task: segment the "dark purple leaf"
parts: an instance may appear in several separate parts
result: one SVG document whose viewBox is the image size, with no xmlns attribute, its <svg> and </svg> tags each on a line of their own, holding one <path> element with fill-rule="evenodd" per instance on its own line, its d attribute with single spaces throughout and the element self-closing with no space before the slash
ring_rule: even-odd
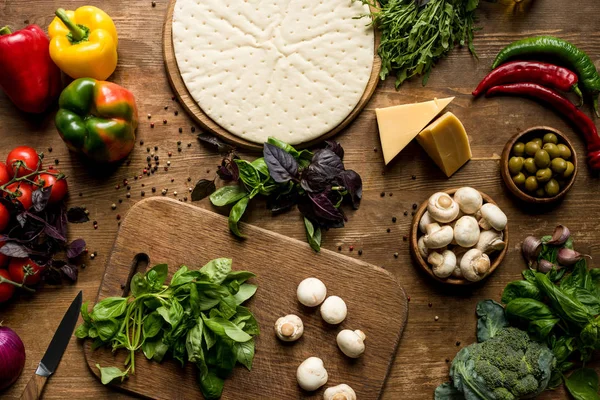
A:
<svg viewBox="0 0 600 400">
<path fill-rule="evenodd" d="M 60 285 L 62 282 L 60 268 L 47 268 L 44 270 L 44 274 L 43 276 L 44 282 L 50 285 Z"/>
<path fill-rule="evenodd" d="M 304 197 L 298 205 L 300 212 L 310 220 L 320 226 L 328 228 L 333 227 L 335 228 L 344 226 L 345 217 L 342 211 L 336 207 L 328 196 L 329 191 L 325 191 L 317 194 L 309 193 L 307 197 Z"/>
<path fill-rule="evenodd" d="M 78 269 L 76 265 L 66 264 L 61 267 L 60 266 L 60 271 L 68 278 L 72 281 L 74 282 L 77 280 L 78 274 Z"/>
<path fill-rule="evenodd" d="M 298 163 L 291 154 L 278 147 L 268 143 L 264 143 L 263 154 L 265 162 L 269 170 L 269 173 L 275 182 L 280 183 L 285 183 L 295 178 L 298 172 Z"/>
<path fill-rule="evenodd" d="M 306 168 L 301 181 L 302 188 L 309 192 L 320 192 L 332 184 L 335 177 L 344 170 L 344 166 L 339 156 L 329 149 L 322 149 L 315 152 L 310 165 Z"/>
<path fill-rule="evenodd" d="M 86 243 L 85 240 L 81 239 L 77 239 L 70 243 L 70 244 L 66 252 L 67 257 L 70 259 L 76 258 L 84 252 L 86 247 Z"/>
<path fill-rule="evenodd" d="M 66 242 L 66 237 L 53 226 L 51 225 L 46 221 L 40 217 L 36 215 L 29 212 L 26 212 L 27 216 L 30 218 L 34 219 L 39 222 L 43 223 L 45 227 L 44 232 L 49 236 L 62 242 Z"/>
<path fill-rule="evenodd" d="M 221 154 L 228 153 L 235 149 L 230 145 L 225 143 L 219 139 L 213 136 L 205 134 L 198 134 L 198 140 L 202 142 L 210 145 L 215 147 Z"/>
<path fill-rule="evenodd" d="M 1 253 L 10 257 L 25 258 L 29 257 L 30 249 L 23 245 L 12 242 L 6 242 L 0 249 L 0 253 Z"/>
<path fill-rule="evenodd" d="M 17 215 L 16 218 L 17 221 L 21 227 L 22 228 L 24 228 L 27 221 L 27 214 L 26 212 L 22 212 Z"/>
<path fill-rule="evenodd" d="M 221 163 L 217 170 L 217 174 L 222 180 L 227 181 L 238 181 L 239 177 L 239 169 L 236 163 L 232 161 L 232 159 L 224 158 Z M 238 156 L 233 156 L 234 160 Z"/>
<path fill-rule="evenodd" d="M 348 193 L 352 206 L 355 210 L 359 208 L 362 197 L 362 180 L 359 174 L 352 170 L 345 170 L 340 173 L 337 178 L 339 185 L 344 187 Z"/>
<path fill-rule="evenodd" d="M 200 179 L 196 184 L 191 194 L 191 201 L 199 201 L 213 193 L 216 189 L 214 181 L 204 179 Z"/>
<path fill-rule="evenodd" d="M 55 209 L 58 212 L 51 214 L 55 217 L 54 221 L 50 221 L 59 233 L 65 237 L 67 237 L 67 223 L 68 225 L 66 208 L 64 204 L 59 207 Z"/>
<path fill-rule="evenodd" d="M 43 211 L 46 207 L 51 194 L 51 186 L 47 188 L 40 188 L 36 190 L 32 193 L 32 197 L 33 209 L 37 212 Z"/>
<path fill-rule="evenodd" d="M 334 152 L 339 158 L 343 160 L 344 156 L 344 150 L 340 143 L 332 140 L 325 141 L 326 145 L 326 149 L 328 149 Z"/>
<path fill-rule="evenodd" d="M 88 222 L 89 218 L 87 214 L 85 213 L 85 209 L 81 207 L 71 207 L 67 212 L 67 218 L 68 222 L 73 223 L 81 223 Z"/>
<path fill-rule="evenodd" d="M 286 194 L 282 194 L 274 196 L 269 196 L 267 199 L 267 207 L 274 213 L 278 213 L 286 211 L 290 209 L 297 204 L 298 200 L 298 195 L 296 191 L 292 191 L 291 193 Z"/>
</svg>

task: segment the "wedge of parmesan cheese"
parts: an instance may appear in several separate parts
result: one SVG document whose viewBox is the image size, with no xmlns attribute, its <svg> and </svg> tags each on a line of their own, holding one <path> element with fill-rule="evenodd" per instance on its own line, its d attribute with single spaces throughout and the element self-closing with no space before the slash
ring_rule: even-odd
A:
<svg viewBox="0 0 600 400">
<path fill-rule="evenodd" d="M 315 139 L 334 128 L 350 114 L 362 97 L 371 74 L 374 56 L 374 33 L 367 20 L 354 18 L 369 12 L 369 8 L 357 1 L 343 0 L 177 0 L 174 8 L 172 38 L 176 61 L 183 80 L 192 97 L 206 114 L 223 128 L 244 139 L 257 143 L 265 142 L 270 135 L 291 144 L 295 144 Z"/>
<path fill-rule="evenodd" d="M 393 159 L 420 133 L 455 97 L 440 99 L 435 99 L 427 102 L 408 104 L 378 109 L 376 111 L 379 133 L 384 159 L 386 165 Z"/>
</svg>

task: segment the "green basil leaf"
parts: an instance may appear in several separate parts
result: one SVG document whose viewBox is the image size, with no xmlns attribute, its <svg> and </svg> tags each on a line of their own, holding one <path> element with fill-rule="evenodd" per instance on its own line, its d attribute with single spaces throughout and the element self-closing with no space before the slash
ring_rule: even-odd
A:
<svg viewBox="0 0 600 400">
<path fill-rule="evenodd" d="M 219 258 L 210 261 L 200 269 L 200 273 L 205 276 L 206 276 L 209 281 L 214 284 L 219 285 L 223 282 L 231 271 L 232 260 L 227 258 Z"/>
<path fill-rule="evenodd" d="M 204 360 L 204 355 L 202 347 L 203 333 L 203 322 L 201 318 L 198 318 L 196 323 L 188 332 L 186 336 L 186 349 L 188 357 L 188 361 L 192 362 L 196 362 L 199 360 Z"/>
<path fill-rule="evenodd" d="M 88 332 L 88 336 L 92 339 L 96 339 L 97 337 L 99 341 L 98 334 L 95 326 L 93 325 L 89 327 Z"/>
<path fill-rule="evenodd" d="M 168 273 L 168 268 L 167 264 L 160 264 L 156 265 L 146 272 L 145 277 L 152 290 L 157 291 L 161 289 L 166 280 Z"/>
<path fill-rule="evenodd" d="M 509 326 L 509 324 L 506 318 L 504 308 L 498 303 L 492 300 L 486 300 L 478 302 L 476 309 L 476 313 L 478 317 L 477 326 L 477 338 L 478 342 L 483 342 L 495 336 L 498 331 Z"/>
<path fill-rule="evenodd" d="M 218 308 L 221 313 L 222 317 L 226 319 L 230 319 L 232 317 L 236 314 L 236 307 L 237 305 L 236 300 L 232 294 L 221 299 Z"/>
<path fill-rule="evenodd" d="M 95 366 L 100 370 L 101 376 L 101 380 L 102 384 L 106 385 L 115 379 L 120 378 L 122 382 L 127 375 L 127 371 L 122 371 L 116 367 L 102 367 L 98 364 Z"/>
<path fill-rule="evenodd" d="M 241 306 L 237 306 L 237 313 L 233 321 L 240 319 L 245 320 L 245 325 L 243 331 L 251 335 L 256 335 L 260 334 L 260 329 L 257 321 L 254 316 L 249 310 L 248 308 Z"/>
<path fill-rule="evenodd" d="M 556 317 L 551 309 L 545 304 L 535 299 L 523 298 L 517 298 L 507 304 L 505 310 L 506 314 L 509 319 L 514 318 L 529 321 L 534 321 L 540 319 L 552 319 Z"/>
<path fill-rule="evenodd" d="M 241 285 L 238 291 L 233 297 L 236 305 L 239 305 L 243 303 L 249 299 L 255 294 L 257 290 L 257 286 L 252 284 L 248 284 L 246 283 Z M 235 310 L 234 313 L 235 315 Z"/>
<path fill-rule="evenodd" d="M 177 300 L 173 298 L 172 301 L 171 305 L 169 309 L 169 321 L 172 327 L 176 327 L 181 321 L 183 319 L 184 313 L 183 307 L 181 305 Z"/>
<path fill-rule="evenodd" d="M 80 339 L 84 339 L 88 337 L 89 334 L 88 334 L 90 326 L 89 324 L 84 322 L 84 323 L 79 325 L 75 331 L 75 336 Z"/>
<path fill-rule="evenodd" d="M 199 381 L 202 393 L 206 400 L 211 400 L 218 399 L 221 397 L 224 386 L 224 380 L 216 375 L 216 372 L 210 371 L 205 374 L 199 374 Z"/>
<path fill-rule="evenodd" d="M 595 315 L 600 315 L 600 297 L 598 297 L 596 293 L 586 289 L 582 288 L 576 288 L 573 294 L 573 296 L 587 308 L 588 314 Z"/>
<path fill-rule="evenodd" d="M 572 373 L 565 381 L 565 384 L 570 394 L 576 400 L 596 400 L 600 399 L 598 394 L 599 386 L 599 379 L 595 370 L 588 368 L 582 368 Z"/>
<path fill-rule="evenodd" d="M 585 326 L 582 330 L 580 334 L 580 338 L 583 346 L 591 349 L 595 349 L 599 347 L 598 345 L 600 342 L 600 329 L 598 325 L 597 321 L 592 321 Z"/>
<path fill-rule="evenodd" d="M 255 352 L 255 344 L 253 339 L 246 342 L 241 343 L 237 342 L 233 344 L 233 349 L 236 355 L 237 362 L 243 365 L 249 370 L 251 370 L 254 356 Z"/>
<path fill-rule="evenodd" d="M 223 375 L 229 375 L 234 368 L 236 364 L 237 360 L 236 354 L 234 350 L 234 342 L 226 338 L 222 340 L 218 341 L 214 349 L 216 351 L 215 358 L 216 364 L 219 369 L 219 373 Z"/>
<path fill-rule="evenodd" d="M 247 280 L 257 276 L 253 273 L 248 271 L 232 271 L 226 277 L 224 282 L 235 280 L 240 284 L 244 283 Z"/>
<path fill-rule="evenodd" d="M 110 319 L 109 320 L 97 321 L 96 320 L 95 325 L 98 335 L 98 337 L 105 342 L 110 341 L 117 332 L 120 326 L 116 319 Z"/>
<path fill-rule="evenodd" d="M 535 276 L 535 272 L 529 269 L 527 269 L 522 271 L 522 274 L 525 280 L 536 285 L 537 285 L 537 282 Z"/>
<path fill-rule="evenodd" d="M 209 329 L 203 329 L 203 338 L 206 345 L 207 350 L 210 350 L 216 343 L 216 337 L 214 333 L 214 332 Z"/>
<path fill-rule="evenodd" d="M 242 186 L 238 185 L 231 185 L 229 186 L 225 186 L 216 191 L 210 196 L 210 200 L 213 205 L 219 207 L 225 206 L 236 202 L 247 195 L 246 190 Z"/>
<path fill-rule="evenodd" d="M 548 337 L 554 327 L 560 320 L 559 318 L 550 318 L 546 319 L 541 319 L 530 321 L 528 327 L 528 331 L 530 335 L 541 340 L 542 340 Z"/>
<path fill-rule="evenodd" d="M 204 322 L 206 326 L 210 329 L 216 334 L 221 337 L 227 337 L 237 342 L 245 342 L 251 339 L 251 336 L 245 332 L 232 322 L 223 318 L 204 318 Z"/>
<path fill-rule="evenodd" d="M 239 177 L 242 182 L 251 188 L 256 188 L 260 184 L 261 180 L 258 170 L 249 162 L 245 160 L 239 159 L 232 160 L 237 164 L 239 171 Z"/>
<path fill-rule="evenodd" d="M 163 341 L 161 337 L 150 341 L 146 340 L 142 345 L 142 350 L 145 356 L 149 359 L 153 360 L 157 362 L 161 362 L 166 354 L 169 348 Z"/>
<path fill-rule="evenodd" d="M 98 303 L 94 306 L 91 314 L 91 318 L 95 321 L 102 321 L 117 318 L 123 314 L 124 314 L 128 304 L 127 302 L 127 298 L 119 297 L 109 297 L 104 299 Z"/>
<path fill-rule="evenodd" d="M 163 317 L 156 311 L 154 311 L 149 314 L 145 317 L 143 324 L 143 333 L 145 338 L 150 338 L 154 337 L 161 331 L 164 321 Z"/>
<path fill-rule="evenodd" d="M 164 306 L 162 306 L 156 309 L 156 310 L 161 317 L 168 323 L 171 325 L 173 325 L 171 323 L 169 309 L 168 309 Z"/>
<path fill-rule="evenodd" d="M 150 286 L 144 275 L 140 271 L 132 277 L 130 285 L 130 291 L 133 296 L 138 297 L 144 294 L 149 292 Z"/>
<path fill-rule="evenodd" d="M 320 227 L 315 228 L 311 221 L 304 217 L 304 221 L 306 232 L 307 240 L 312 249 L 316 252 L 320 252 L 321 238 L 321 231 Z"/>
<path fill-rule="evenodd" d="M 540 291 L 536 285 L 526 280 L 520 280 L 511 282 L 506 286 L 502 294 L 502 298 L 501 299 L 502 303 L 507 304 L 513 300 L 517 298 L 529 298 L 537 300 L 540 300 L 542 296 Z"/>
<path fill-rule="evenodd" d="M 228 222 L 230 231 L 236 236 L 240 238 L 245 238 L 246 236 L 242 234 L 239 230 L 238 223 L 245 211 L 250 200 L 249 195 L 239 200 L 232 208 L 229 215 Z"/>
<path fill-rule="evenodd" d="M 585 326 L 592 318 L 587 312 L 586 308 L 583 304 L 573 297 L 567 294 L 551 282 L 545 274 L 541 273 L 535 273 L 536 280 L 540 289 L 550 300 L 554 309 L 559 313 L 561 317 L 577 324 L 581 327 Z"/>
<path fill-rule="evenodd" d="M 89 301 L 87 301 L 82 304 L 80 312 L 81 312 L 82 319 L 83 319 L 85 323 L 91 323 L 92 321 L 91 317 L 88 311 L 89 303 Z"/>
<path fill-rule="evenodd" d="M 197 287 L 197 285 L 193 284 L 190 287 L 189 304 L 191 311 L 192 315 L 196 318 L 200 316 L 201 311 L 200 304 L 200 299 Z"/>
<path fill-rule="evenodd" d="M 264 157 L 260 157 L 252 162 L 251 163 L 259 173 L 265 177 L 270 177 L 268 167 L 265 161 Z"/>
</svg>

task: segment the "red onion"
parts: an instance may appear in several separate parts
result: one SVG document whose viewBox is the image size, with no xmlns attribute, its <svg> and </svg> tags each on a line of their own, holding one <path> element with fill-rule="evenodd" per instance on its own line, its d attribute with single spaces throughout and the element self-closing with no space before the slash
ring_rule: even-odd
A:
<svg viewBox="0 0 600 400">
<path fill-rule="evenodd" d="M 0 326 L 0 391 L 12 385 L 20 375 L 25 365 L 25 357 L 26 357 L 24 345 L 19 336 L 11 329 L 7 327 Z"/>
</svg>

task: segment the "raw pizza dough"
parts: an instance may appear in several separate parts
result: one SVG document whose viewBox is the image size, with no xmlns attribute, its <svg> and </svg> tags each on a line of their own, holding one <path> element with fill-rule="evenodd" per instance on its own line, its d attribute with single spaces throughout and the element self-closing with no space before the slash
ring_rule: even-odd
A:
<svg viewBox="0 0 600 400">
<path fill-rule="evenodd" d="M 354 19 L 370 11 L 358 1 L 344 0 L 177 0 L 174 10 L 172 38 L 177 63 L 183 80 L 191 95 L 205 113 L 227 131 L 251 142 L 264 143 L 270 135 L 291 144 L 297 144 L 317 138 L 335 127 L 350 114 L 363 94 L 371 73 L 374 55 L 374 33 L 372 27 L 367 27 L 368 19 Z"/>
</svg>

